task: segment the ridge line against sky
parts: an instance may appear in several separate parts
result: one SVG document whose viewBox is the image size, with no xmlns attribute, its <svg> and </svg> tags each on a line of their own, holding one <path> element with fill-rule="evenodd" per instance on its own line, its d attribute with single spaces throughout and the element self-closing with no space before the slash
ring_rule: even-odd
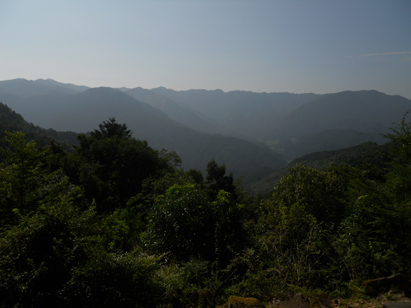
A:
<svg viewBox="0 0 411 308">
<path fill-rule="evenodd" d="M 51 79 L 61 82 L 96 87 L 101 86 L 134 88 L 139 87 L 150 89 L 162 86 L 176 90 L 201 89 L 243 90 L 257 92 L 325 93 L 374 89 L 390 95 L 401 95 L 411 100 L 411 1 L 405 0 L 335 0 L 295 1 L 269 0 L 150 0 L 131 1 L 91 0 L 54 1 L 50 0 L 16 0 L 0 2 L 0 80 L 20 79 Z"/>
</svg>

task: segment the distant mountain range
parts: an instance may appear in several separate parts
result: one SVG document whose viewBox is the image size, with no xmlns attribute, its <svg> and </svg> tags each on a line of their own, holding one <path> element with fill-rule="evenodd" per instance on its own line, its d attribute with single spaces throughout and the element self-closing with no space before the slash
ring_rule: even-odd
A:
<svg viewBox="0 0 411 308">
<path fill-rule="evenodd" d="M 218 163 L 225 163 L 228 169 L 251 179 L 258 178 L 286 165 L 286 161 L 314 152 L 339 149 L 370 141 L 381 144 L 386 141 L 380 134 L 387 132 L 393 122 L 399 122 L 407 110 L 411 108 L 411 101 L 399 96 L 391 96 L 375 91 L 347 91 L 338 93 L 321 95 L 309 93 L 305 94 L 277 93 L 258 93 L 242 91 L 199 90 L 177 91 L 161 87 L 153 89 L 133 88 L 94 88 L 60 83 L 50 79 L 31 81 L 23 79 L 0 81 L 0 101 L 36 125 L 60 131 L 87 132 L 97 128 L 99 124 L 111 117 L 115 117 L 119 123 L 126 123 L 136 139 L 145 139 L 155 149 L 165 149 L 178 152 L 183 161 L 183 167 L 204 170 L 207 163 L 214 157 Z"/>
<path fill-rule="evenodd" d="M 411 105 L 411 101 L 400 96 L 391 96 L 372 90 L 370 91 L 348 91 L 332 94 L 324 95 L 302 106 L 286 115 L 266 137 L 269 138 L 298 137 L 319 132 L 330 129 L 348 129 L 373 133 L 380 133 L 386 130 L 391 125 L 393 121 L 399 121 L 404 113 Z"/>
<path fill-rule="evenodd" d="M 20 79 L 12 80 L 0 81 L 0 93 L 7 93 L 17 95 L 21 97 L 25 97 L 48 94 L 72 94 L 84 91 L 90 88 L 89 87 L 83 86 L 79 86 L 71 84 L 66 84 L 55 81 L 51 79 L 44 80 L 44 79 L 33 80 Z"/>
<path fill-rule="evenodd" d="M 234 132 L 246 138 L 260 139 L 274 128 L 277 122 L 290 112 L 296 109 L 300 106 L 320 96 L 315 94 L 268 93 L 258 93 L 243 91 L 238 91 L 224 92 L 220 90 L 209 91 L 203 90 L 176 91 L 164 88 L 157 88 L 150 91 L 170 98 L 180 106 L 191 110 L 201 118 L 213 121 L 223 129 L 220 133 Z"/>
<path fill-rule="evenodd" d="M 213 158 L 220 164 L 225 163 L 228 170 L 238 174 L 244 171 L 265 167 L 274 168 L 281 168 L 287 163 L 281 155 L 271 150 L 265 144 L 214 134 L 208 134 L 200 132 L 173 120 L 166 114 L 146 103 L 139 101 L 122 91 L 110 88 L 94 88 L 72 94 L 57 94 L 53 89 L 48 93 L 42 88 L 42 94 L 34 87 L 27 87 L 27 81 L 15 79 L 15 83 L 21 83 L 25 86 L 24 97 L 18 96 L 15 91 L 5 92 L 5 85 L 1 85 L 0 99 L 6 105 L 22 115 L 26 120 L 42 127 L 55 129 L 61 131 L 87 132 L 97 128 L 99 124 L 111 117 L 115 117 L 119 123 L 126 123 L 132 131 L 135 138 L 149 141 L 149 145 L 156 149 L 165 149 L 176 152 L 182 159 L 184 169 L 194 168 L 204 170 L 208 162 Z M 18 87 L 14 84 L 13 90 Z M 35 94 L 30 96 L 30 91 Z"/>
</svg>

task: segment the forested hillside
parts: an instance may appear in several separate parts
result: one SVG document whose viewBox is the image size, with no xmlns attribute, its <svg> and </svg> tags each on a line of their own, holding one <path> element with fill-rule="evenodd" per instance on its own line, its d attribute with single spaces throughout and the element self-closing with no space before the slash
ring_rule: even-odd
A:
<svg viewBox="0 0 411 308">
<path fill-rule="evenodd" d="M 205 177 L 196 169 L 186 170 L 180 169 L 181 159 L 173 152 L 153 150 L 147 142 L 135 139 L 128 126 L 111 118 L 101 123 L 87 135 L 80 134 L 75 152 L 69 153 L 56 146 L 37 146 L 20 132 L 6 133 L 2 150 L 4 158 L 0 170 L 0 307 L 215 307 L 224 303 L 230 295 L 259 298 L 264 303 L 287 297 L 297 292 L 317 292 L 338 296 L 376 296 L 381 293 L 391 297 L 396 291 L 409 294 L 411 241 L 411 124 L 406 115 L 387 137 L 391 141 L 382 159 L 366 159 L 378 156 L 379 146 L 371 143 L 347 150 L 349 159 L 343 157 L 343 152 L 321 153 L 304 158 L 308 162 L 334 158 L 342 163 L 319 169 L 299 164 L 289 168 L 279 181 L 270 196 L 255 198 L 245 193 L 224 166 L 211 159 L 207 164 Z M 368 279 L 393 275 L 405 283 L 395 287 L 380 285 L 376 288 Z M 357 163 L 356 156 L 364 157 L 364 161 Z M 351 165 L 341 162 L 353 160 Z"/>
<path fill-rule="evenodd" d="M 383 174 L 388 165 L 389 159 L 388 155 L 394 144 L 390 142 L 380 145 L 374 142 L 366 142 L 359 145 L 337 150 L 323 151 L 311 153 L 300 157 L 290 162 L 285 169 L 273 170 L 266 170 L 266 174 L 262 177 L 258 176 L 253 180 L 247 180 L 245 187 L 247 191 L 255 195 L 260 194 L 271 194 L 273 189 L 282 176 L 286 174 L 288 168 L 302 165 L 324 171 L 331 166 L 338 166 L 346 164 L 356 167 L 372 166 L 373 172 L 380 174 Z"/>
<path fill-rule="evenodd" d="M 26 139 L 35 141 L 38 145 L 43 146 L 49 145 L 53 141 L 54 141 L 61 145 L 63 149 L 72 152 L 74 149 L 73 145 L 78 144 L 77 138 L 77 134 L 73 132 L 59 132 L 52 129 L 46 130 L 25 121 L 22 116 L 18 114 L 5 105 L 0 102 L 0 145 L 3 149 L 6 144 L 2 141 L 5 136 L 5 132 L 20 131 L 25 133 Z"/>
<path fill-rule="evenodd" d="M 328 150 L 334 150 L 357 145 L 364 142 L 371 141 L 381 144 L 387 141 L 381 135 L 389 132 L 389 127 L 401 117 L 411 106 L 411 101 L 400 96 L 391 96 L 373 90 L 371 91 L 348 91 L 324 95 L 308 103 L 289 113 L 278 122 L 276 126 L 265 138 L 269 140 L 279 140 L 281 143 L 272 143 L 272 148 L 285 154 L 289 161 L 309 153 Z"/>
</svg>

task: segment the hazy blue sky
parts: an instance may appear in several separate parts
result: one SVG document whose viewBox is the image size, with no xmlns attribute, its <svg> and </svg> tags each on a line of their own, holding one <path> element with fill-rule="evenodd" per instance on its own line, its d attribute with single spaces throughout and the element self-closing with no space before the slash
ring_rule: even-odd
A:
<svg viewBox="0 0 411 308">
<path fill-rule="evenodd" d="M 411 1 L 381 0 L 274 1 L 243 0 L 197 0 L 105 1 L 69 0 L 32 1 L 6 0 L 0 2 L 0 80 L 19 78 L 34 79 L 51 78 L 61 82 L 91 86 L 134 87 L 152 88 L 162 86 L 178 90 L 197 89 L 247 90 L 261 92 L 324 93 L 348 90 L 374 89 L 390 94 L 398 94 L 411 99 Z"/>
</svg>

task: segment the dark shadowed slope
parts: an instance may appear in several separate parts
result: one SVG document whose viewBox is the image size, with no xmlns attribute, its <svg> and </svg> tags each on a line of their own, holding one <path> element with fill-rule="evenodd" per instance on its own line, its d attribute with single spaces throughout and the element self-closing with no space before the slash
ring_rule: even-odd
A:
<svg viewBox="0 0 411 308">
<path fill-rule="evenodd" d="M 341 129 L 330 129 L 315 133 L 306 135 L 299 138 L 287 139 L 283 139 L 273 147 L 278 151 L 284 154 L 288 161 L 313 152 L 336 150 L 352 146 L 371 141 L 380 144 L 387 142 L 387 139 L 378 133 L 368 133 L 355 130 Z"/>
<path fill-rule="evenodd" d="M 294 167 L 298 164 L 300 164 L 320 170 L 324 170 L 333 164 L 336 165 L 347 164 L 353 166 L 359 166 L 369 164 L 375 166 L 374 172 L 379 172 L 388 167 L 388 163 L 390 160 L 388 154 L 393 145 L 390 141 L 380 146 L 374 142 L 366 142 L 358 145 L 337 150 L 316 152 L 305 155 L 294 160 L 289 163 L 285 169 L 271 171 L 264 177 L 257 178 L 253 181 L 249 181 L 245 187 L 246 189 L 254 194 L 262 193 L 263 194 L 271 194 L 274 188 L 283 175 L 287 173 L 288 167 Z"/>
<path fill-rule="evenodd" d="M 38 144 L 42 146 L 49 145 L 52 140 L 56 140 L 66 150 L 71 151 L 74 149 L 72 145 L 78 143 L 76 139 L 77 134 L 72 132 L 60 132 L 50 129 L 47 130 L 34 125 L 25 121 L 23 117 L 19 114 L 10 109 L 9 107 L 1 103 L 0 104 L 0 147 L 4 147 L 3 138 L 6 132 L 20 131 L 26 134 L 26 138 L 29 140 L 34 140 Z"/>
</svg>

